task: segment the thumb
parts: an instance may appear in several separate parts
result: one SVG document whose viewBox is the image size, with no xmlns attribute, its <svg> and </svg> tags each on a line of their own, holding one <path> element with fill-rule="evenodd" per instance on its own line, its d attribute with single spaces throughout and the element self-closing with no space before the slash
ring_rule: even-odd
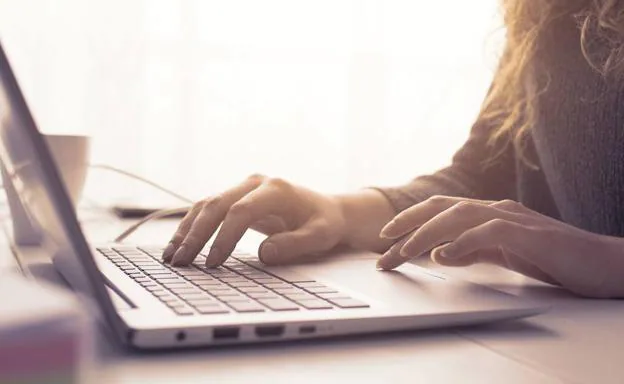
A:
<svg viewBox="0 0 624 384">
<path fill-rule="evenodd" d="M 299 228 L 292 231 L 275 234 L 264 240 L 260 247 L 259 253 L 259 257 L 262 262 L 266 264 L 285 264 L 295 262 L 304 256 L 318 252 L 327 251 L 337 244 L 337 240 L 333 239 L 332 232 L 324 221 L 320 220 L 310 222 Z"/>
</svg>

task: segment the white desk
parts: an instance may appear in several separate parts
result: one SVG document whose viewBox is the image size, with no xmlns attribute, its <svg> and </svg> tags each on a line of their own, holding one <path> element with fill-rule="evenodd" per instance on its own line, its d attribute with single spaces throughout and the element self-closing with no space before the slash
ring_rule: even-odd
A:
<svg viewBox="0 0 624 384">
<path fill-rule="evenodd" d="M 405 333 L 355 337 L 294 343 L 283 343 L 160 353 L 140 353 L 127 351 L 101 337 L 99 346 L 101 358 L 98 377 L 103 383 L 252 382 L 290 383 L 301 382 L 356 382 L 497 383 L 545 383 L 558 382 L 591 383 L 624 383 L 624 366 L 621 362 L 624 348 L 624 301 L 595 301 L 578 299 L 564 292 L 500 269 L 484 266 L 453 270 L 431 267 L 515 294 L 530 296 L 555 306 L 551 312 L 531 319 L 469 329 Z M 125 226 L 92 216 L 83 218 L 84 230 L 92 241 L 108 241 Z M 151 224 L 128 241 L 152 243 L 167 241 L 176 222 L 164 221 Z M 47 260 L 37 260 L 30 254 L 34 273 L 53 279 L 59 279 Z M 257 239 L 248 239 L 244 246 L 253 246 Z"/>
</svg>

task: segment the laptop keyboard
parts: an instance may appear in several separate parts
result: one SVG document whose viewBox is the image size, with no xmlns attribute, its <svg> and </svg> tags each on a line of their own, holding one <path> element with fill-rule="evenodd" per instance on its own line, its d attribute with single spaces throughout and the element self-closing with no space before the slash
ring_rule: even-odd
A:
<svg viewBox="0 0 624 384">
<path fill-rule="evenodd" d="M 162 247 L 134 247 L 120 246 L 109 248 L 97 248 L 98 252 L 104 256 L 178 315 L 184 316 L 235 313 L 254 313 L 274 311 L 327 310 L 362 308 L 368 308 L 369 305 L 314 280 L 291 271 L 269 272 L 262 269 L 262 264 L 253 255 L 236 252 L 219 268 L 208 268 L 204 266 L 206 254 L 199 254 L 194 263 L 187 267 L 174 267 L 161 261 Z"/>
</svg>

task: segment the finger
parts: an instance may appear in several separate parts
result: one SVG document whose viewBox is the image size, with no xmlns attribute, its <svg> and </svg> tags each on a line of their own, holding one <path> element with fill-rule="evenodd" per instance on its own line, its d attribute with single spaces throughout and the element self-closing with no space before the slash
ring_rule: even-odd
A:
<svg viewBox="0 0 624 384">
<path fill-rule="evenodd" d="M 523 224 L 499 219 L 494 219 L 465 232 L 441 250 L 441 255 L 448 259 L 458 259 L 464 256 L 485 248 L 498 247 L 514 255 L 535 266 L 550 276 L 555 276 L 558 266 L 557 257 L 545 257 L 548 243 L 543 243 L 535 230 Z M 531 247 L 537 247 L 538 251 L 528 248 L 527 244 Z"/>
<path fill-rule="evenodd" d="M 385 270 L 391 270 L 397 267 L 405 262 L 405 259 L 399 255 L 401 249 L 404 245 L 409 239 L 409 235 L 404 237 L 398 241 L 386 251 L 378 261 L 376 265 L 378 269 Z"/>
<path fill-rule="evenodd" d="M 320 252 L 326 251 L 332 248 L 335 242 L 333 236 L 328 230 L 328 226 L 324 220 L 317 219 L 293 231 L 280 233 L 268 237 L 262 244 L 259 250 L 259 258 L 264 264 L 277 265 L 288 264 L 299 261 L 307 255 L 311 255 Z"/>
<path fill-rule="evenodd" d="M 203 206 L 203 202 L 201 202 L 193 205 L 191 209 L 184 217 L 181 221 L 175 233 L 162 254 L 162 258 L 164 262 L 169 262 L 173 257 L 180 244 L 185 237 L 189 230 L 193 222 L 198 214 L 201 210 Z"/>
<path fill-rule="evenodd" d="M 287 231 L 288 227 L 284 220 L 278 216 L 273 215 L 263 219 L 262 219 L 252 224 L 251 228 L 257 231 L 266 235 L 272 235 L 278 233 Z"/>
<path fill-rule="evenodd" d="M 400 213 L 391 220 L 382 230 L 380 234 L 381 237 L 394 239 L 401 237 L 411 232 L 427 222 L 440 213 L 452 207 L 461 202 L 470 202 L 476 204 L 488 205 L 495 202 L 455 197 L 441 196 L 434 196 Z"/>
<path fill-rule="evenodd" d="M 246 231 L 256 222 L 268 216 L 283 213 L 289 210 L 288 198 L 284 192 L 280 188 L 270 184 L 266 184 L 246 196 L 231 207 L 227 213 L 212 245 L 206 260 L 206 266 L 211 267 L 215 267 L 222 264 L 229 256 Z"/>
<path fill-rule="evenodd" d="M 262 176 L 255 175 L 250 177 L 244 182 L 218 196 L 205 200 L 195 218 L 181 240 L 172 258 L 172 264 L 179 266 L 190 264 L 212 236 L 225 216 L 229 208 L 243 197 L 257 188 L 264 180 Z"/>
<path fill-rule="evenodd" d="M 531 220 L 525 215 L 519 214 L 501 210 L 491 206 L 470 202 L 462 202 L 439 214 L 424 224 L 417 230 L 413 232 L 410 239 L 401 250 L 401 255 L 406 258 L 418 256 L 427 251 L 441 244 L 452 241 L 468 230 L 495 219 L 505 220 L 510 222 L 525 223 Z"/>
<path fill-rule="evenodd" d="M 440 265 L 452 267 L 464 267 L 480 263 L 496 265 L 521 274 L 553 285 L 561 285 L 558 281 L 551 276 L 532 264 L 520 257 L 500 247 L 495 247 L 483 249 L 467 254 L 457 258 L 448 258 L 441 255 L 441 251 L 447 246 L 442 246 L 434 249 L 431 253 L 432 260 Z"/>
</svg>

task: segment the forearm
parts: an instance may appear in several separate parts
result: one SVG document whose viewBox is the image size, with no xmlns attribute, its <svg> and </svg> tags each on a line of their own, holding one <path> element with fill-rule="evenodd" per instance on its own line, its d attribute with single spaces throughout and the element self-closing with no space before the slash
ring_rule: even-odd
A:
<svg viewBox="0 0 624 384">
<path fill-rule="evenodd" d="M 341 244 L 357 249 L 366 250 L 377 252 L 382 252 L 389 248 L 393 242 L 390 240 L 380 238 L 379 234 L 381 229 L 396 215 L 396 211 L 385 196 L 380 192 L 372 189 L 368 189 L 356 193 L 336 196 L 342 211 L 346 227 L 344 236 Z"/>
</svg>

